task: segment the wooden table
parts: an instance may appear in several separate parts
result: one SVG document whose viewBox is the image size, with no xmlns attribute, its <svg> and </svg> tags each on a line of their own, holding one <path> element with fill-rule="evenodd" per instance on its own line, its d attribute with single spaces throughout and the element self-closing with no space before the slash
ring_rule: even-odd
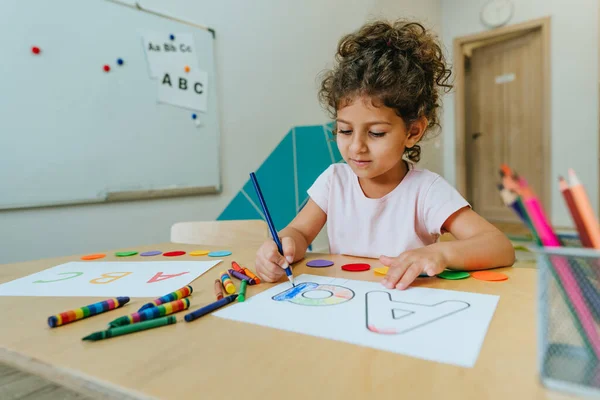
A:
<svg viewBox="0 0 600 400">
<path fill-rule="evenodd" d="M 0 329 L 0 360 L 88 395 L 106 398 L 216 399 L 233 398 L 242 400 L 275 398 L 300 399 L 388 399 L 424 399 L 565 399 L 571 397 L 548 391 L 539 382 L 536 364 L 536 270 L 531 268 L 507 268 L 500 271 L 511 277 L 508 281 L 495 283 L 472 279 L 453 281 L 434 278 L 420 278 L 416 284 L 426 287 L 499 295 L 500 299 L 474 369 L 437 363 L 335 341 L 207 316 L 191 323 L 180 323 L 148 331 L 97 342 L 82 342 L 80 338 L 93 331 L 103 329 L 115 316 L 114 311 L 55 329 L 48 328 L 46 321 L 49 315 L 93 302 L 99 298 L 49 297 L 0 297 L 1 322 Z M 70 261 L 80 261 L 78 256 L 0 266 L 0 282 L 5 282 Z M 217 266 L 193 282 L 192 309 L 214 301 L 213 282 L 223 268 Z M 374 281 L 379 279 L 372 272 L 350 273 L 338 268 L 309 268 L 301 261 L 294 268 L 296 276 L 305 273 Z M 233 260 L 253 267 L 255 248 L 230 248 L 234 255 L 224 258 L 225 267 Z M 166 244 L 134 248 L 140 252 L 153 249 L 193 251 L 204 246 Z M 309 258 L 329 258 L 338 265 L 359 259 L 341 256 L 312 254 Z M 134 299 L 119 315 L 134 311 L 148 299 Z M 273 286 L 268 283 L 248 287 L 248 297 Z M 186 256 L 172 260 L 198 260 L 208 258 Z M 127 261 L 140 261 L 140 257 L 127 257 Z M 118 259 L 109 255 L 103 262 Z M 378 266 L 376 260 L 366 260 Z M 441 331 L 439 340 L 445 340 Z"/>
</svg>

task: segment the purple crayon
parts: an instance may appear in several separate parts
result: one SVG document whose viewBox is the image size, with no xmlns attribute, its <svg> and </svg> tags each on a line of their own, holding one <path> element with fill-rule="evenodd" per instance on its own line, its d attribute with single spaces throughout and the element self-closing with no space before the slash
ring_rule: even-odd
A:
<svg viewBox="0 0 600 400">
<path fill-rule="evenodd" d="M 228 270 L 230 274 L 240 280 L 245 281 L 250 285 L 255 285 L 256 283 L 254 280 L 243 274 L 233 269 L 230 269 Z"/>
</svg>

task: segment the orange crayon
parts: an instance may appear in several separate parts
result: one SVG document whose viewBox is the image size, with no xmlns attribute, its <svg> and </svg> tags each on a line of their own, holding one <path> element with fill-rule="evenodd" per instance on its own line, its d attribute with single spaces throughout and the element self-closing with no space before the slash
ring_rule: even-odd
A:
<svg viewBox="0 0 600 400">
<path fill-rule="evenodd" d="M 248 268 L 244 267 L 243 269 L 243 273 L 252 279 L 258 284 L 261 282 L 259 277 L 252 273 Z"/>
</svg>

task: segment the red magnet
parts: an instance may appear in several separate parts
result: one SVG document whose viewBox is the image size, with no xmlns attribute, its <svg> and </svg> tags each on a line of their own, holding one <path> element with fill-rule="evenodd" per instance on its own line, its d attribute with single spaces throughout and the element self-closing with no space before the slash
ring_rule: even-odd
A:
<svg viewBox="0 0 600 400">
<path fill-rule="evenodd" d="M 184 251 L 170 251 L 172 252 L 167 252 L 163 253 L 163 256 L 169 257 L 173 257 L 185 255 L 187 253 Z"/>
<path fill-rule="evenodd" d="M 103 69 L 105 72 L 109 72 L 110 71 L 110 67 L 109 65 L 105 65 L 104 64 Z"/>
<path fill-rule="evenodd" d="M 342 270 L 354 272 L 366 271 L 370 269 L 370 265 L 365 263 L 354 263 L 352 264 L 346 264 L 342 266 Z"/>
<path fill-rule="evenodd" d="M 34 45 L 31 49 L 32 53 L 38 55 L 36 54 L 40 54 L 41 50 L 39 47 L 35 46 Z"/>
</svg>

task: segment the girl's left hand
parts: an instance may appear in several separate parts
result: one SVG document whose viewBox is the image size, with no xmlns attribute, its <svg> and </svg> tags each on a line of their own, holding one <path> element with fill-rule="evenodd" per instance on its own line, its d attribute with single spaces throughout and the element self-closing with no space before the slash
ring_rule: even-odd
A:
<svg viewBox="0 0 600 400">
<path fill-rule="evenodd" d="M 443 254 L 437 249 L 429 246 L 408 251 L 395 258 L 384 256 L 380 256 L 379 260 L 383 264 L 390 267 L 386 276 L 382 281 L 382 284 L 389 289 L 396 288 L 400 290 L 406 289 L 421 273 L 425 272 L 429 276 L 433 276 L 439 274 L 447 267 L 447 263 Z"/>
</svg>

